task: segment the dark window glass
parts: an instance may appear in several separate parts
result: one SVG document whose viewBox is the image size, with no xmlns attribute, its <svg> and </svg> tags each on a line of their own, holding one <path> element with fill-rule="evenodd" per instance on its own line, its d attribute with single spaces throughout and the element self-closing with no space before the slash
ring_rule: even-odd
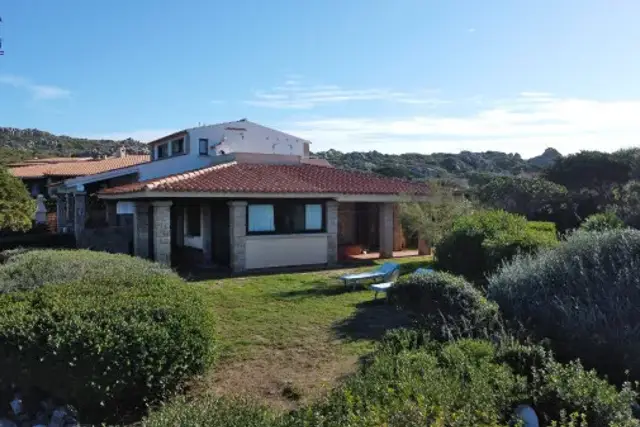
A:
<svg viewBox="0 0 640 427">
<path fill-rule="evenodd" d="M 164 144 L 162 144 L 157 147 L 157 158 L 160 159 L 168 157 L 168 144 L 166 143 Z"/>
<path fill-rule="evenodd" d="M 310 232 L 322 232 L 324 229 L 324 205 L 321 203 L 302 203 L 294 201 L 284 201 L 271 204 L 250 204 L 248 207 L 248 214 L 247 233 L 253 233 L 292 234 Z"/>
<path fill-rule="evenodd" d="M 172 153 L 173 155 L 182 154 L 184 153 L 184 138 L 179 138 L 181 139 L 173 140 L 172 143 Z"/>
<path fill-rule="evenodd" d="M 187 236 L 201 236 L 201 211 L 200 206 L 194 206 L 186 208 L 187 228 Z"/>
<path fill-rule="evenodd" d="M 201 138 L 200 140 L 199 138 L 199 154 L 202 155 L 208 155 L 209 145 L 208 146 L 209 142 L 208 139 Z"/>
</svg>

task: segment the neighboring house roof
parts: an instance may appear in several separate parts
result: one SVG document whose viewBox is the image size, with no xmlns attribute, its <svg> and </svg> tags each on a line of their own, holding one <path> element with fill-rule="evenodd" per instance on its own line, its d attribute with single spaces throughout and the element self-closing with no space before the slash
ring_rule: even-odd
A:
<svg viewBox="0 0 640 427">
<path fill-rule="evenodd" d="M 25 179 L 28 178 L 41 178 L 49 176 L 56 177 L 72 177 L 90 175 L 144 163 L 150 160 L 149 155 L 128 155 L 121 157 L 114 157 L 105 159 L 65 162 L 46 164 L 37 164 L 30 166 L 26 166 L 11 168 L 10 171 L 14 176 Z"/>
<path fill-rule="evenodd" d="M 64 163 L 69 162 L 80 162 L 92 160 L 92 157 L 53 157 L 51 158 L 35 159 L 31 159 L 9 164 L 8 166 L 12 167 L 29 166 L 40 164 Z"/>
<path fill-rule="evenodd" d="M 188 172 L 152 180 L 139 182 L 103 190 L 100 195 L 113 195 L 143 192 L 236 193 L 270 193 L 274 194 L 291 193 L 370 195 L 399 195 L 404 194 L 429 195 L 429 188 L 426 184 L 376 176 L 371 174 L 306 164 L 255 164 L 231 162 Z"/>
</svg>

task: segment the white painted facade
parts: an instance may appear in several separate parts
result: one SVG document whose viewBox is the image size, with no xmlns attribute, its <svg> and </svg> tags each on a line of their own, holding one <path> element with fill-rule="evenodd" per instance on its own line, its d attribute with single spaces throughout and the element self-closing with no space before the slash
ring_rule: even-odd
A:
<svg viewBox="0 0 640 427">
<path fill-rule="evenodd" d="M 267 235 L 255 236 L 247 236 L 245 241 L 246 253 L 246 269 L 272 268 L 297 265 L 297 266 L 325 264 L 328 262 L 327 237 L 326 233 L 308 234 Z"/>
</svg>

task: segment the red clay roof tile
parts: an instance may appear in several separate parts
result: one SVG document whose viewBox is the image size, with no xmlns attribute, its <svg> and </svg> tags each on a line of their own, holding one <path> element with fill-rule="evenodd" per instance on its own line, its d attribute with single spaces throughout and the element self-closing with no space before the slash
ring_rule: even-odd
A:
<svg viewBox="0 0 640 427">
<path fill-rule="evenodd" d="M 103 190 L 101 194 L 124 194 L 144 191 L 171 192 L 256 193 L 303 193 L 326 194 L 378 194 L 382 195 L 401 194 L 429 195 L 429 185 L 390 178 L 386 178 L 365 173 L 305 164 L 291 165 L 235 163 L 231 162 L 173 176 L 130 184 Z"/>
<path fill-rule="evenodd" d="M 66 162 L 47 164 L 37 164 L 30 166 L 26 166 L 11 168 L 10 171 L 14 176 L 21 178 L 39 178 L 47 176 L 68 177 L 72 177 L 90 175 L 136 165 L 150 161 L 149 155 L 128 155 L 123 157 L 116 157 L 98 160 L 93 160 Z"/>
</svg>

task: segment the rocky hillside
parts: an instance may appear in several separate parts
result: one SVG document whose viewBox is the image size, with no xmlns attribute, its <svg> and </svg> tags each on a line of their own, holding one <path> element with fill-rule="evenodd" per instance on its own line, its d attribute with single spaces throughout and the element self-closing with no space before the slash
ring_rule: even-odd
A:
<svg viewBox="0 0 640 427">
<path fill-rule="evenodd" d="M 536 173 L 542 168 L 548 166 L 563 156 L 555 150 L 549 147 L 541 156 L 526 160 L 517 154 L 490 151 L 486 152 L 472 152 L 464 151 L 457 154 L 445 153 L 424 154 L 410 153 L 398 155 L 383 154 L 376 151 L 343 153 L 335 150 L 314 153 L 315 156 L 326 159 L 336 167 L 373 172 L 387 176 L 411 179 L 448 178 L 469 178 L 479 174 L 509 174 L 514 175 Z M 124 144 L 130 154 L 141 154 L 148 153 L 148 147 L 139 141 L 128 139 L 120 141 L 87 139 L 56 135 L 36 129 L 21 129 L 0 127 L 0 164 L 37 157 L 78 156 L 76 157 L 109 155 L 114 153 L 118 147 Z"/>
<path fill-rule="evenodd" d="M 56 135 L 36 129 L 23 129 L 0 127 L 0 163 L 9 163 L 13 161 L 38 157 L 76 156 L 81 157 L 111 155 L 122 145 L 126 145 L 128 153 L 135 154 L 144 154 L 148 153 L 147 145 L 132 139 L 128 139 L 120 141 L 108 140 L 98 140 L 79 138 L 61 135 Z"/>
<path fill-rule="evenodd" d="M 336 167 L 373 172 L 388 176 L 411 179 L 446 178 L 469 178 L 478 174 L 508 174 L 512 175 L 527 174 L 535 174 L 545 167 L 553 163 L 557 158 L 552 156 L 551 150 L 561 156 L 556 150 L 548 149 L 543 155 L 530 160 L 523 159 L 519 154 L 515 154 L 491 151 L 485 152 L 472 152 L 464 151 L 457 154 L 447 153 L 420 154 L 412 153 L 397 155 L 382 154 L 376 151 L 343 153 L 335 150 L 313 153 L 317 156 L 326 159 Z"/>
</svg>

